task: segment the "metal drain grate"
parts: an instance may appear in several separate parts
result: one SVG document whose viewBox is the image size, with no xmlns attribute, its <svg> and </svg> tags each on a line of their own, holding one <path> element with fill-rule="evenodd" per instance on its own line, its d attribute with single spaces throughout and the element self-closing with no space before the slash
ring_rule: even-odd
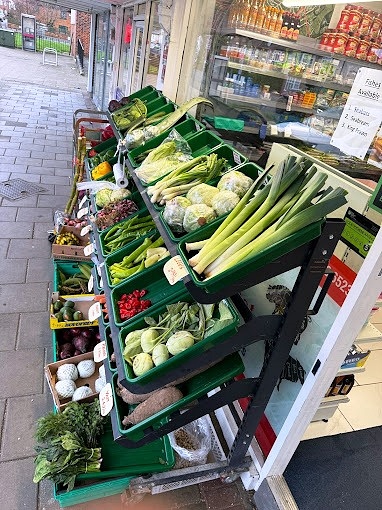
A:
<svg viewBox="0 0 382 510">
<path fill-rule="evenodd" d="M 46 189 L 34 183 L 29 182 L 21 179 L 10 179 L 12 180 L 1 182 L 0 185 L 0 195 L 9 200 L 16 200 L 24 198 L 30 195 L 35 194 L 42 192 L 47 191 Z"/>
</svg>

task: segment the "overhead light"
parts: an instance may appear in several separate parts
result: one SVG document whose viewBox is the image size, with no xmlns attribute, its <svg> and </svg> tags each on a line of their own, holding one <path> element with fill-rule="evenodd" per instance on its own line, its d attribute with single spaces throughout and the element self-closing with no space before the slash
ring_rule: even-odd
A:
<svg viewBox="0 0 382 510">
<path fill-rule="evenodd" d="M 349 3 L 347 2 L 333 2 L 333 0 L 283 0 L 282 3 L 285 7 L 293 7 L 308 6 L 312 6 L 329 5 L 331 4 L 338 5 L 342 3 L 345 4 Z M 381 1 L 379 0 L 357 0 L 357 3 L 368 2 L 366 3 L 372 2 Z"/>
</svg>

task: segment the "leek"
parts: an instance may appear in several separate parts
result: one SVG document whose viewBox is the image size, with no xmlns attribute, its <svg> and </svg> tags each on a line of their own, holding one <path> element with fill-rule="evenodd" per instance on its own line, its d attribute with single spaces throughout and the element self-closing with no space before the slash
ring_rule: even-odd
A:
<svg viewBox="0 0 382 510">
<path fill-rule="evenodd" d="M 295 233 L 311 224 L 323 219 L 327 215 L 343 205 L 347 202 L 345 196 L 347 193 L 343 188 L 339 188 L 329 193 L 326 197 L 315 204 L 303 209 L 283 224 L 282 219 L 277 223 L 273 225 L 259 236 L 247 245 L 230 257 L 208 274 L 209 278 L 231 268 L 244 260 L 254 256 L 254 255 Z"/>
</svg>

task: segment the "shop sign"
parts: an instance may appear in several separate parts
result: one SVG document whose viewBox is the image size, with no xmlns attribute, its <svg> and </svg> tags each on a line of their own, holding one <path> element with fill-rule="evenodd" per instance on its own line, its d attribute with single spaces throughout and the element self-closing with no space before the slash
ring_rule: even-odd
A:
<svg viewBox="0 0 382 510">
<path fill-rule="evenodd" d="M 363 258 L 367 256 L 369 250 L 379 230 L 379 226 L 375 223 L 353 209 L 349 207 L 344 218 L 345 222 L 345 226 L 340 239 L 348 246 Z"/>
<path fill-rule="evenodd" d="M 366 155 L 373 140 L 380 126 L 382 117 L 382 71 L 364 67 L 359 69 L 357 74 L 335 131 L 334 131 L 330 144 L 338 148 L 346 154 L 350 155 L 363 159 Z"/>
<path fill-rule="evenodd" d="M 340 259 L 333 255 L 330 259 L 328 266 L 335 273 L 334 278 L 330 286 L 327 294 L 341 307 L 346 298 L 355 279 L 357 275 L 356 273 L 343 263 Z"/>
</svg>

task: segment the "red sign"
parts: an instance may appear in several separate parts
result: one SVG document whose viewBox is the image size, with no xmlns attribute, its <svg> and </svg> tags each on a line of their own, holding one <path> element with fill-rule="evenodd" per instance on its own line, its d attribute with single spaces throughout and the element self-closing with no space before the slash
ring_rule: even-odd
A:
<svg viewBox="0 0 382 510">
<path fill-rule="evenodd" d="M 357 275 L 356 273 L 347 266 L 339 259 L 333 255 L 328 263 L 329 267 L 335 274 L 333 281 L 330 286 L 328 291 L 328 295 L 341 307 Z M 322 286 L 323 279 L 321 283 Z"/>
</svg>

